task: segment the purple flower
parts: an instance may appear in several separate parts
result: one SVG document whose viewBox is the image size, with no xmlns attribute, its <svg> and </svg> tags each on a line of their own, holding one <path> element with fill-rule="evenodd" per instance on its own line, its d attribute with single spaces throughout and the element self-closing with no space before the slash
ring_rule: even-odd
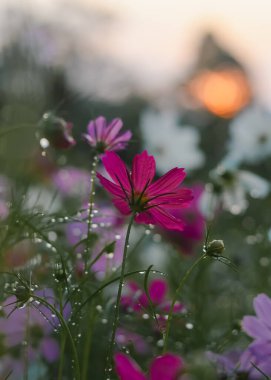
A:
<svg viewBox="0 0 271 380">
<path fill-rule="evenodd" d="M 150 352 L 150 347 L 149 345 L 144 338 L 144 337 L 136 333 L 123 328 L 119 328 L 117 329 L 116 338 L 116 342 L 119 346 L 124 347 L 128 347 L 126 346 L 132 345 L 136 352 L 140 354 L 145 354 L 149 352 Z"/>
<path fill-rule="evenodd" d="M 99 238 L 92 248 L 92 259 L 94 259 L 102 250 L 105 246 L 115 241 L 116 241 L 114 252 L 109 254 L 105 253 L 92 265 L 91 270 L 95 273 L 97 277 L 102 279 L 105 275 L 107 271 L 113 270 L 121 264 L 122 257 L 123 253 L 124 243 L 125 228 L 123 224 L 123 217 L 113 209 L 109 207 L 101 207 L 92 219 L 92 226 L 93 232 L 99 234 Z M 82 239 L 86 238 L 88 229 L 86 220 L 87 212 L 84 212 L 82 216 L 82 221 L 74 222 L 67 225 L 66 231 L 68 242 L 72 245 L 79 243 Z M 79 276 L 83 269 L 82 261 L 78 260 L 76 267 L 76 271 Z M 83 253 L 84 249 L 84 244 L 80 244 L 75 251 L 78 253 Z"/>
<path fill-rule="evenodd" d="M 86 201 L 89 194 L 90 188 L 90 184 L 89 173 L 85 170 L 74 167 L 65 167 L 53 173 L 52 177 L 52 181 L 59 191 L 63 197 L 79 198 L 82 202 Z"/>
<path fill-rule="evenodd" d="M 102 154 L 108 151 L 116 151 L 124 149 L 131 138 L 132 134 L 129 130 L 122 134 L 119 133 L 123 125 L 122 120 L 118 118 L 113 119 L 108 125 L 106 120 L 102 115 L 93 120 L 90 121 L 87 127 L 87 133 L 83 135 L 86 140 L 89 144 L 92 147 L 98 152 L 96 153 Z"/>
<path fill-rule="evenodd" d="M 7 298 L 3 304 L 3 308 L 4 316 L 0 318 L 0 337 L 2 337 L 2 345 L 6 348 L 7 352 L 3 360 L 5 364 L 4 369 L 19 369 L 23 367 L 24 349 L 21 342 L 28 341 L 27 351 L 29 360 L 36 360 L 40 354 L 48 363 L 52 363 L 58 359 L 60 350 L 58 342 L 51 335 L 54 329 L 58 327 L 59 321 L 57 317 L 45 306 L 32 300 L 33 305 L 30 303 L 22 308 L 16 307 L 17 298 L 13 296 Z M 41 297 L 51 304 L 55 306 L 55 298 L 52 289 L 45 289 L 41 291 L 35 291 L 36 295 Z M 70 306 L 68 303 L 64 311 L 64 317 L 67 318 L 70 313 Z M 17 352 L 16 358 L 13 357 L 13 352 Z"/>
<path fill-rule="evenodd" d="M 128 356 L 122 353 L 117 353 L 114 357 L 116 371 L 120 380 L 178 380 L 184 368 L 184 364 L 182 358 L 174 354 L 168 353 L 157 357 L 152 360 L 149 370 L 149 374 L 145 375 L 135 361 Z"/>
<path fill-rule="evenodd" d="M 258 368 L 266 374 L 266 375 L 271 376 L 271 359 L 270 361 L 271 353 L 271 298 L 266 295 L 262 293 L 256 296 L 253 301 L 253 305 L 257 316 L 246 316 L 243 318 L 242 325 L 243 330 L 251 337 L 254 339 L 253 343 L 249 345 L 248 350 L 252 357 L 251 362 L 255 364 Z"/>
</svg>

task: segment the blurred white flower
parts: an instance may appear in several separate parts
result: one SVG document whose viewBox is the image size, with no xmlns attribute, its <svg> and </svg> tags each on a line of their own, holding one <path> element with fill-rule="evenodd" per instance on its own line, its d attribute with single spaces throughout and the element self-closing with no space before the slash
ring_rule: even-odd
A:
<svg viewBox="0 0 271 380">
<path fill-rule="evenodd" d="M 230 212 L 235 215 L 237 215 L 245 211 L 249 204 L 247 197 L 248 195 L 254 198 L 263 198 L 267 196 L 270 190 L 270 183 L 263 178 L 248 171 L 228 169 L 222 166 L 220 166 L 210 173 L 212 182 L 206 185 L 205 191 L 201 198 L 201 210 L 207 219 L 212 219 L 217 211 L 221 208 Z"/>
<path fill-rule="evenodd" d="M 31 186 L 26 193 L 24 205 L 25 209 L 42 212 L 54 213 L 60 210 L 62 205 L 60 197 L 56 192 L 48 188 L 37 186 Z"/>
<path fill-rule="evenodd" d="M 199 135 L 196 129 L 190 126 L 178 126 L 178 113 L 170 110 L 156 111 L 148 109 L 142 113 L 141 118 L 140 125 L 144 141 L 145 147 L 149 152 L 155 155 L 157 167 L 157 170 L 162 173 L 166 172 L 175 166 L 183 167 L 189 171 L 200 167 L 204 164 L 205 158 L 198 146 L 199 140 Z"/>
<path fill-rule="evenodd" d="M 252 163 L 261 161 L 271 154 L 271 114 L 259 107 L 253 106 L 240 114 L 230 125 L 230 135 L 229 152 L 225 159 L 225 161 L 237 164 L 243 162 Z"/>
</svg>

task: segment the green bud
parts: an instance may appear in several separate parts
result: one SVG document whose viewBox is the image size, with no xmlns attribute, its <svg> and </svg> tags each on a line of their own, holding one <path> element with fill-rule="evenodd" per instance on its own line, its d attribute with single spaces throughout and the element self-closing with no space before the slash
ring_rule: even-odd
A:
<svg viewBox="0 0 271 380">
<path fill-rule="evenodd" d="M 225 248 L 223 240 L 212 240 L 207 246 L 206 250 L 206 254 L 210 256 L 219 255 L 221 255 Z"/>
</svg>

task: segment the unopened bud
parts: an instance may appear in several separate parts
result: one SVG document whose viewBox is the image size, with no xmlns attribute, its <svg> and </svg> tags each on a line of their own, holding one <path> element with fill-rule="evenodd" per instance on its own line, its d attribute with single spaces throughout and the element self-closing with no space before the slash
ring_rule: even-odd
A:
<svg viewBox="0 0 271 380">
<path fill-rule="evenodd" d="M 219 255 L 221 255 L 224 250 L 225 250 L 225 246 L 223 240 L 212 240 L 207 246 L 206 250 L 206 254 L 210 256 Z"/>
</svg>

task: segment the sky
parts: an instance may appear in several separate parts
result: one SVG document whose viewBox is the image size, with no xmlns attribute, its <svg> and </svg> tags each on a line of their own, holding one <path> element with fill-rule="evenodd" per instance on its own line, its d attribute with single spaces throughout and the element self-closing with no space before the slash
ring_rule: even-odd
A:
<svg viewBox="0 0 271 380">
<path fill-rule="evenodd" d="M 176 77 L 183 77 L 189 69 L 195 57 L 200 38 L 205 31 L 213 31 L 224 46 L 230 50 L 245 66 L 249 72 L 256 92 L 262 103 L 271 107 L 271 24 L 270 20 L 271 8 L 271 0 L 135 0 L 23 0 L 0 0 L 0 23 L 3 10 L 7 5 L 26 9 L 42 20 L 53 20 L 64 25 L 74 31 L 78 42 L 87 52 L 89 39 L 96 48 L 111 59 L 128 68 L 142 85 L 148 86 L 154 89 L 169 85 Z M 93 42 L 92 29 L 93 18 L 88 18 L 94 8 L 111 16 L 113 20 L 107 28 L 102 28 L 95 36 L 95 42 Z M 80 25 L 80 17 L 76 17 L 76 12 L 80 13 L 82 9 L 85 16 L 84 23 Z"/>
</svg>

